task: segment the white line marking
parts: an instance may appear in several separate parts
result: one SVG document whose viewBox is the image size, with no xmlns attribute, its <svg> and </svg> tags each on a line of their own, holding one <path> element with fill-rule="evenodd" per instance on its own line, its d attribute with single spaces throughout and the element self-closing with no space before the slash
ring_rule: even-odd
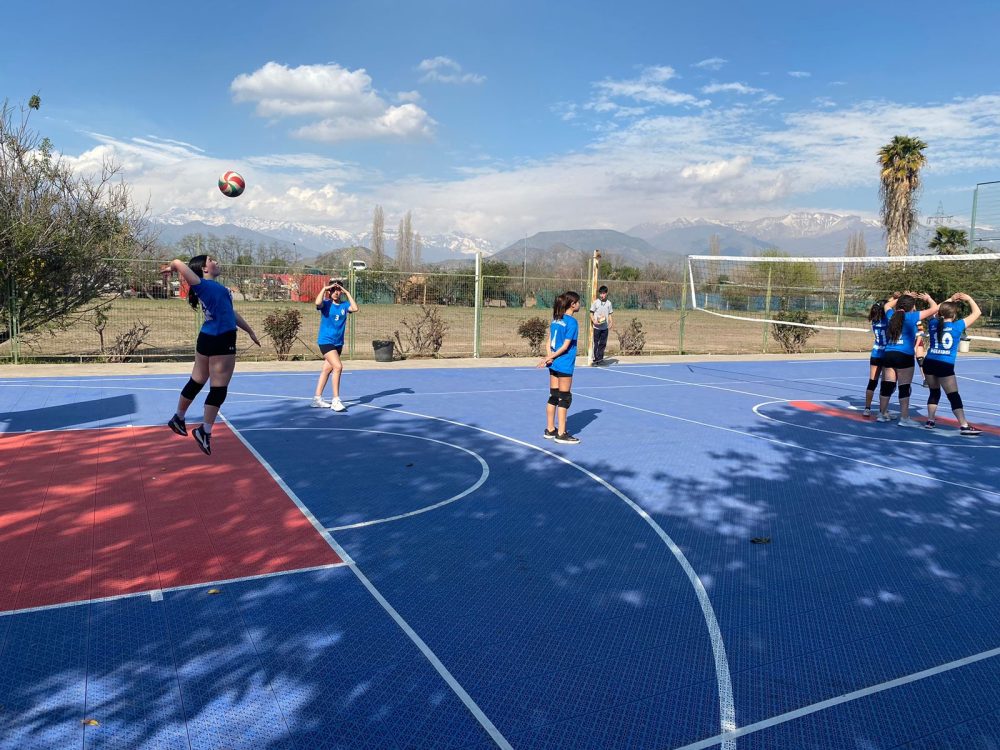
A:
<svg viewBox="0 0 1000 750">
<path fill-rule="evenodd" d="M 482 469 L 480 478 L 471 486 L 460 493 L 443 501 L 405 513 L 385 518 L 370 520 L 342 526 L 325 528 L 328 532 L 332 532 L 363 527 L 379 524 L 419 515 L 452 503 L 470 494 L 483 485 L 488 478 L 490 473 L 489 465 L 481 455 L 471 450 L 455 444 L 423 436 L 404 433 L 378 430 L 353 428 L 301 427 L 290 428 L 274 427 L 264 427 L 260 428 L 246 428 L 241 432 L 268 431 L 288 431 L 292 432 L 315 431 L 343 431 L 390 435 L 418 439 L 454 448 L 473 456 L 480 464 Z"/>
<path fill-rule="evenodd" d="M 487 429 L 445 418 L 399 409 L 365 404 L 366 408 L 424 418 L 474 430 L 540 452 L 574 468 L 603 486 L 624 502 L 646 522 L 661 539 L 681 566 L 695 591 L 705 619 L 712 647 L 719 694 L 720 725 L 725 733 L 736 727 L 735 708 L 728 660 L 719 625 L 710 599 L 703 583 L 680 548 L 646 511 L 606 480 L 563 456 L 536 445 Z M 723 745 L 724 750 L 735 750 L 735 741 L 724 740 Z"/>
<path fill-rule="evenodd" d="M 744 736 L 851 701 L 921 680 L 1000 655 L 1000 648 L 995 648 L 977 654 L 959 659 L 898 678 L 864 688 L 787 712 L 740 728 L 734 731 L 725 733 L 677 748 L 674 750 L 702 750 Z"/>
<path fill-rule="evenodd" d="M 897 468 L 829 452 L 797 445 L 792 443 L 735 429 L 703 422 L 604 399 L 584 394 L 578 394 L 582 398 L 593 400 L 675 420 L 735 434 L 795 449 L 862 464 L 919 478 L 926 479 L 979 492 L 1000 496 L 1000 492 L 953 482 Z M 771 403 L 778 403 L 787 401 L 783 399 L 776 399 Z"/>
<path fill-rule="evenodd" d="M 1000 386 L 1000 382 L 992 382 L 975 378 L 970 377 L 965 375 L 956 375 L 960 379 L 967 380 L 993 386 Z"/>
<path fill-rule="evenodd" d="M 311 572 L 328 569 L 347 566 L 348 562 L 341 562 L 322 565 L 233 578 L 145 590 L 104 597 L 83 599 L 55 604 L 1 611 L 0 617 L 58 609 L 87 604 L 108 602 L 145 596 L 149 596 L 153 602 L 162 600 L 162 593 L 209 587 L 276 577 L 293 574 Z"/>
<path fill-rule="evenodd" d="M 839 431 L 810 426 L 779 419 L 764 413 L 758 410 L 762 407 L 777 403 L 790 403 L 784 399 L 777 399 L 759 403 L 752 407 L 753 413 L 763 419 L 797 428 L 821 433 L 865 440 L 874 440 L 891 443 L 954 448 L 952 445 L 947 445 L 929 440 L 911 440 Z M 966 441 L 963 445 L 971 449 L 1000 449 L 1000 445 L 983 444 Z M 939 428 L 934 431 L 925 431 L 925 433 L 945 437 L 951 433 L 958 434 L 957 428 L 953 431 L 946 428 Z M 808 399 L 811 403 L 828 402 L 848 403 L 840 399 Z M 889 428 L 898 427 L 898 424 L 892 424 Z M 877 424 L 873 418 L 871 424 Z M 806 401 L 807 399 L 795 399 Z"/>
<path fill-rule="evenodd" d="M 430 648 L 361 571 L 357 565 L 351 561 L 350 568 L 363 585 L 416 646 L 500 748 L 504 750 L 513 750 L 512 746 Z M 351 560 L 346 552 L 318 522 L 293 491 L 274 470 L 263 457 L 230 422 L 222 417 L 232 432 L 257 459 L 265 469 L 307 517 L 342 559 Z"/>
<path fill-rule="evenodd" d="M 735 393 L 743 395 L 749 395 L 761 398 L 773 398 L 772 394 L 763 394 L 751 392 L 709 384 L 703 383 L 685 381 L 638 373 L 626 372 L 620 369 L 608 369 L 607 372 L 616 372 L 636 377 L 646 378 L 695 387 L 707 388 Z"/>
</svg>

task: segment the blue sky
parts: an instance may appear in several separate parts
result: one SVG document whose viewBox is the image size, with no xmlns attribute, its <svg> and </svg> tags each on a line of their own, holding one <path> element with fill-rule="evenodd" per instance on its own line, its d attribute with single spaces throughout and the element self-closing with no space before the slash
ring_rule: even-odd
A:
<svg viewBox="0 0 1000 750">
<path fill-rule="evenodd" d="M 460 231 L 502 242 L 534 231 L 592 226 L 618 229 L 680 217 L 753 218 L 800 209 L 875 214 L 877 206 L 876 150 L 896 134 L 918 135 L 930 144 L 921 212 L 968 216 L 973 184 L 1000 178 L 1000 87 L 985 43 L 973 43 L 977 30 L 1000 29 L 1000 4 L 993 2 L 792 3 L 544 2 L 399 2 L 87 3 L 38 1 L 8 7 L 0 94 L 17 103 L 38 91 L 44 106 L 32 122 L 81 170 L 93 169 L 105 156 L 117 159 L 135 191 L 157 213 L 291 220 L 364 231 L 376 202 L 386 207 L 387 225 L 408 209 L 424 233 Z M 227 200 L 214 188 L 218 173 L 235 168 L 249 180 L 244 197 Z"/>
</svg>

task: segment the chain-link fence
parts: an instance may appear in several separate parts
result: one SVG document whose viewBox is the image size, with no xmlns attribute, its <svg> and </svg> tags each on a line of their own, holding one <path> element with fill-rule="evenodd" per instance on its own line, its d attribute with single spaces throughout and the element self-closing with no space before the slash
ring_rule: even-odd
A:
<svg viewBox="0 0 1000 750">
<path fill-rule="evenodd" d="M 547 329 L 555 296 L 567 290 L 577 291 L 582 297 L 580 354 L 586 353 L 590 341 L 589 306 L 598 285 L 607 284 L 615 311 L 606 357 L 624 354 L 741 354 L 782 351 L 761 322 L 724 319 L 692 309 L 687 281 L 648 281 L 590 280 L 586 265 L 576 273 L 555 278 L 482 276 L 472 268 L 456 272 L 330 269 L 322 270 L 230 265 L 218 280 L 231 290 L 236 308 L 262 338 L 259 350 L 241 332 L 238 349 L 242 359 L 319 359 L 317 340 L 320 317 L 313 303 L 330 278 L 341 278 L 361 308 L 349 318 L 344 358 L 373 359 L 375 342 L 392 341 L 395 358 L 532 356 L 545 342 L 536 332 Z M 60 317 L 58 325 L 27 331 L 19 329 L 17 280 L 6 292 L 0 310 L 0 327 L 9 333 L 0 343 L 0 362 L 106 361 L 191 360 L 202 314 L 188 304 L 186 283 L 162 271 L 160 262 L 108 260 L 116 272 L 97 297 Z M 809 339 L 804 352 L 863 351 L 870 347 L 870 334 L 822 331 Z M 266 321 L 295 310 L 301 322 L 288 352 L 279 353 Z M 813 311 L 825 321 L 837 319 L 832 309 Z M 984 312 L 990 318 L 996 298 L 985 303 Z M 850 313 L 863 327 L 860 307 Z M 814 304 L 836 306 L 836 301 L 823 299 Z M 696 293 L 711 293 L 700 287 Z"/>
</svg>

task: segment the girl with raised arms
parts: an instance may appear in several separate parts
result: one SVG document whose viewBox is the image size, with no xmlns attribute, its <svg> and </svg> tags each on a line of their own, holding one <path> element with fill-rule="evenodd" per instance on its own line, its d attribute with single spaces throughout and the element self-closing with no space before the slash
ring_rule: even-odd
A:
<svg viewBox="0 0 1000 750">
<path fill-rule="evenodd" d="M 914 355 L 918 321 L 931 317 L 938 311 L 938 305 L 929 294 L 905 292 L 897 301 L 894 310 L 887 311 L 889 322 L 886 329 L 887 343 L 883 360 L 883 376 L 880 393 L 878 422 L 891 422 L 888 410 L 891 397 L 898 384 L 900 411 L 899 425 L 909 427 L 918 426 L 909 416 L 909 403 L 915 364 Z M 927 302 L 928 308 L 921 311 L 914 309 L 918 298 Z"/>
<path fill-rule="evenodd" d="M 955 366 L 959 344 L 964 332 L 980 318 L 981 311 L 975 300 L 967 294 L 957 293 L 940 305 L 936 317 L 931 318 L 928 323 L 930 348 L 924 360 L 924 372 L 929 390 L 927 406 L 928 417 L 924 426 L 928 429 L 936 429 L 935 418 L 942 387 L 950 403 L 951 408 L 960 426 L 960 435 L 964 437 L 978 437 L 982 432 L 969 424 L 965 416 L 963 403 L 958 391 Z M 963 319 L 958 319 L 958 301 L 968 302 L 972 312 Z"/>
</svg>

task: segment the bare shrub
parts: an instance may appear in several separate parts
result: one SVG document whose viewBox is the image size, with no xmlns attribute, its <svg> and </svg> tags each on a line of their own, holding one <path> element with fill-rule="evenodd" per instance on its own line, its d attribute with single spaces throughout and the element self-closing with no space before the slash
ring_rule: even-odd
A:
<svg viewBox="0 0 1000 750">
<path fill-rule="evenodd" d="M 136 351 L 145 341 L 152 329 L 149 325 L 140 320 L 133 324 L 131 328 L 123 333 L 116 335 L 115 341 L 108 349 L 107 361 L 114 363 L 128 363 Z"/>
<path fill-rule="evenodd" d="M 419 314 L 408 318 L 404 318 L 401 322 L 405 330 L 402 335 L 398 329 L 394 333 L 397 346 L 402 356 L 423 357 L 438 357 L 444 342 L 444 338 L 449 326 L 442 318 L 435 307 L 421 305 Z"/>
<path fill-rule="evenodd" d="M 808 339 L 817 333 L 817 329 L 802 326 L 782 325 L 778 323 L 772 323 L 772 331 L 775 339 L 781 346 L 785 353 L 801 353 Z M 775 319 L 785 321 L 803 324 L 808 324 L 812 322 L 811 316 L 805 310 L 796 310 L 792 311 L 780 311 L 775 314 Z"/>
<path fill-rule="evenodd" d="M 642 323 L 636 318 L 632 318 L 628 326 L 623 329 L 616 331 L 621 354 L 626 355 L 636 355 L 641 354 L 646 343 L 646 338 L 645 334 L 642 330 Z"/>
<path fill-rule="evenodd" d="M 264 331 L 271 339 L 277 355 L 277 359 L 281 361 L 288 359 L 288 355 L 298 336 L 302 321 L 301 313 L 295 309 L 283 310 L 277 310 L 270 313 L 265 317 L 263 324 Z"/>
</svg>

